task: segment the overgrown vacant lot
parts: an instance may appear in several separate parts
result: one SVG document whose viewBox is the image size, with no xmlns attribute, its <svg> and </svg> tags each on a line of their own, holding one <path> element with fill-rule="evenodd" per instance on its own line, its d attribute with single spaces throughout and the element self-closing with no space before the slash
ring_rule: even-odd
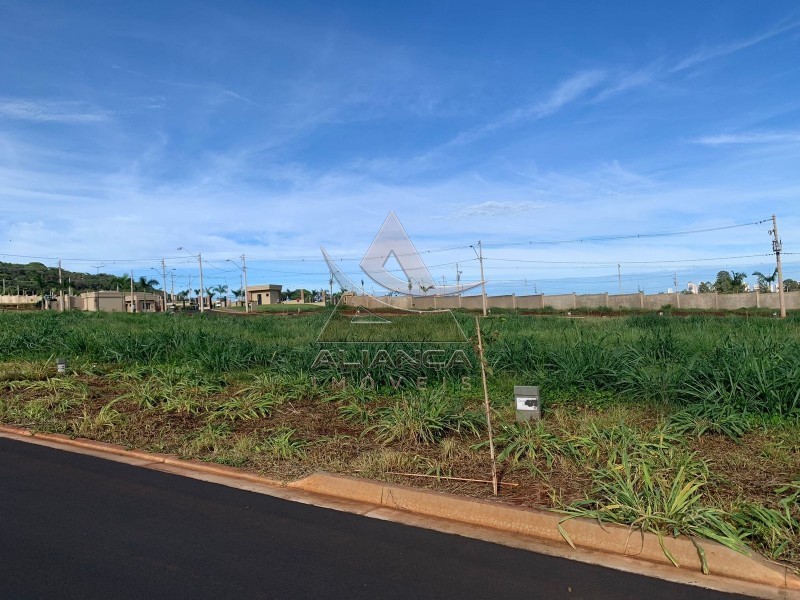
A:
<svg viewBox="0 0 800 600">
<path fill-rule="evenodd" d="M 308 314 L 243 316 L 119 315 L 72 313 L 0 314 L 0 421 L 229 464 L 288 480 L 319 469 L 430 487 L 478 497 L 490 497 L 491 486 L 444 478 L 488 479 L 490 471 L 473 315 L 454 315 L 468 342 L 440 346 L 437 335 L 406 336 L 397 344 L 358 328 L 356 337 L 347 327 L 386 327 L 378 320 L 342 312 L 320 345 L 317 341 L 331 314 L 326 311 Z M 617 319 L 595 318 L 528 317 L 504 314 L 481 320 L 502 483 L 500 500 L 628 524 L 659 533 L 717 539 L 734 548 L 754 547 L 769 557 L 800 567 L 800 320 L 641 315 Z M 513 384 L 541 385 L 545 419 L 532 425 L 514 423 Z M 69 360 L 67 375 L 56 375 L 56 356 Z M 385 314 L 396 330 L 401 317 Z M 406 331 L 426 331 L 417 320 Z M 360 345 L 351 340 L 383 340 Z"/>
</svg>

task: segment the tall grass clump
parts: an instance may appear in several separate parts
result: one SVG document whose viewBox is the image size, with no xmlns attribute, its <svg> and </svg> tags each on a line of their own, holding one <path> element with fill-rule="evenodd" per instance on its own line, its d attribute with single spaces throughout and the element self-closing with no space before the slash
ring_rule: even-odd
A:
<svg viewBox="0 0 800 600">
<path fill-rule="evenodd" d="M 396 442 L 435 443 L 450 434 L 476 435 L 485 424 L 483 415 L 479 412 L 465 409 L 460 402 L 445 395 L 443 387 L 415 395 L 407 394 L 399 401 L 376 411 L 375 423 L 366 429 L 365 433 L 372 433 L 377 441 L 384 443 Z"/>
</svg>

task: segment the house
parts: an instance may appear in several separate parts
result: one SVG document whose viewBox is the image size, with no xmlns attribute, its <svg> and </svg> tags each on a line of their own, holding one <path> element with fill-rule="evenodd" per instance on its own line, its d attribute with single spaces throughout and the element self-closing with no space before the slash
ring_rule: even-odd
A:
<svg viewBox="0 0 800 600">
<path fill-rule="evenodd" d="M 280 298 L 282 286 L 273 284 L 262 285 L 248 286 L 246 290 L 246 296 L 247 300 L 251 305 L 276 304 L 280 302 Z"/>
<path fill-rule="evenodd" d="M 163 298 L 162 294 L 135 292 L 132 296 L 130 292 L 106 291 L 91 291 L 82 293 L 78 305 L 74 307 L 87 311 L 94 312 L 100 311 L 107 312 L 132 312 L 133 301 L 135 298 L 135 312 L 153 312 L 162 311 Z"/>
</svg>

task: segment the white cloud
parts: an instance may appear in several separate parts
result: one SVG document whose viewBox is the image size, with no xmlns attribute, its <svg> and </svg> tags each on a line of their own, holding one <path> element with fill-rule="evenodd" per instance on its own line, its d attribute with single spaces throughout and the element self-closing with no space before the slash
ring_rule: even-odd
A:
<svg viewBox="0 0 800 600">
<path fill-rule="evenodd" d="M 461 208 L 457 211 L 456 216 L 461 217 L 507 217 L 526 213 L 547 207 L 548 204 L 529 201 L 486 201 L 481 203 L 469 205 Z"/>
<path fill-rule="evenodd" d="M 542 100 L 530 105 L 516 109 L 501 115 L 485 124 L 463 132 L 444 144 L 442 148 L 464 145 L 475 141 L 496 130 L 514 125 L 521 122 L 540 119 L 553 114 L 557 112 L 566 106 L 575 102 L 587 92 L 601 83 L 606 77 L 604 72 L 596 70 L 579 72 L 562 81 Z"/>
<path fill-rule="evenodd" d="M 556 112 L 563 107 L 577 100 L 588 91 L 598 85 L 607 77 L 603 71 L 595 70 L 581 72 L 561 82 L 551 93 L 547 99 L 535 105 L 528 111 L 523 111 L 522 118 L 530 116 L 540 118 Z"/>
<path fill-rule="evenodd" d="M 670 72 L 678 72 L 710 60 L 726 56 L 755 45 L 772 38 L 785 32 L 797 28 L 800 24 L 799 20 L 790 23 L 778 26 L 749 38 L 698 50 L 680 61 L 675 66 L 670 69 Z"/>
<path fill-rule="evenodd" d="M 10 119 L 34 122 L 86 123 L 108 121 L 110 113 L 91 109 L 81 102 L 65 102 L 37 101 L 22 99 L 0 99 L 0 116 Z"/>
<path fill-rule="evenodd" d="M 782 132 L 772 131 L 765 131 L 761 132 L 746 132 L 734 134 L 721 134 L 717 135 L 701 137 L 691 141 L 697 144 L 710 145 L 714 146 L 723 145 L 747 144 L 795 143 L 800 142 L 800 131 L 786 131 Z"/>
</svg>

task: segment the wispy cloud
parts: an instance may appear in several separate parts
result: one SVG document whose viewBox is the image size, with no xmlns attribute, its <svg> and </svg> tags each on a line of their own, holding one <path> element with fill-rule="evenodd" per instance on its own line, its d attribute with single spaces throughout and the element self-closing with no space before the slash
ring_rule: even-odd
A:
<svg viewBox="0 0 800 600">
<path fill-rule="evenodd" d="M 527 213 L 536 210 L 546 208 L 548 204 L 530 201 L 484 201 L 486 202 L 468 205 L 461 208 L 454 215 L 458 217 L 493 217 L 498 216 L 505 217 Z"/>
<path fill-rule="evenodd" d="M 518 108 L 501 115 L 485 124 L 463 132 L 458 135 L 445 144 L 443 148 L 458 146 L 470 143 L 497 130 L 523 122 L 540 119 L 553 114 L 576 101 L 593 88 L 597 86 L 605 79 L 606 75 L 602 70 L 588 70 L 579 72 L 562 81 L 548 94 L 543 99 L 528 106 Z"/>
<path fill-rule="evenodd" d="M 603 71 L 595 70 L 581 72 L 561 82 L 551 93 L 547 99 L 535 105 L 527 111 L 523 110 L 519 116 L 521 118 L 540 118 L 556 112 L 565 106 L 577 100 L 588 91 L 598 85 L 607 77 Z"/>
<path fill-rule="evenodd" d="M 17 120 L 33 122 L 87 123 L 107 121 L 110 117 L 109 112 L 93 109 L 81 102 L 66 102 L 38 101 L 23 99 L 0 99 L 0 117 Z"/>
<path fill-rule="evenodd" d="M 702 137 L 692 140 L 693 143 L 713 146 L 743 144 L 761 144 L 784 143 L 796 143 L 800 142 L 800 131 L 765 131 L 761 132 L 747 132 L 732 134 L 722 134 Z"/>
<path fill-rule="evenodd" d="M 646 86 L 657 82 L 662 73 L 663 68 L 660 61 L 656 61 L 645 67 L 634 71 L 618 73 L 607 82 L 592 100 L 595 102 L 602 102 L 618 94 L 630 91 L 634 89 Z"/>
<path fill-rule="evenodd" d="M 710 60 L 726 56 L 768 40 L 783 33 L 791 30 L 800 27 L 800 21 L 795 21 L 790 23 L 777 26 L 761 33 L 741 40 L 706 48 L 701 48 L 680 61 L 676 65 L 670 69 L 670 72 L 678 72 Z"/>
</svg>

